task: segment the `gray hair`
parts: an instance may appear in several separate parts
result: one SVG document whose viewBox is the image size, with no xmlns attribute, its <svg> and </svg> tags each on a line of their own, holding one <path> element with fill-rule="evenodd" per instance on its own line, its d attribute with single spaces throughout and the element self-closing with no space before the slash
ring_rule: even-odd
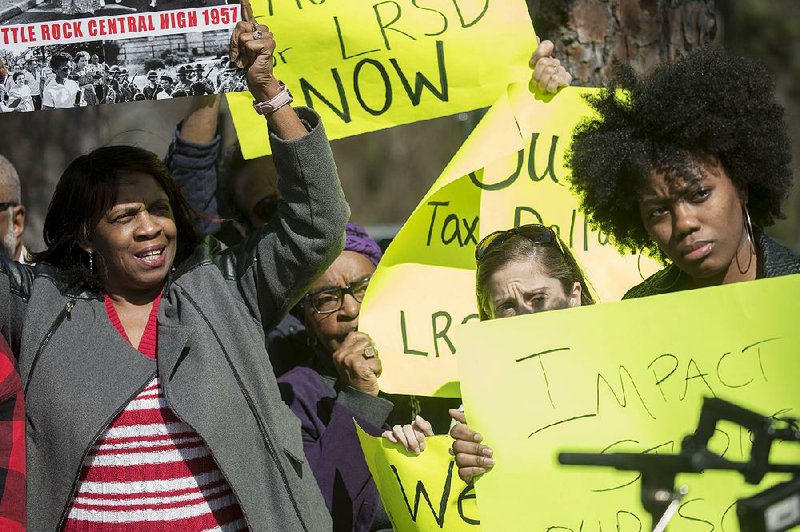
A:
<svg viewBox="0 0 800 532">
<path fill-rule="evenodd" d="M 19 176 L 17 171 L 13 164 L 4 156 L 0 155 L 0 186 L 8 186 L 14 193 L 13 201 L 20 202 L 22 201 L 21 187 Z"/>
</svg>

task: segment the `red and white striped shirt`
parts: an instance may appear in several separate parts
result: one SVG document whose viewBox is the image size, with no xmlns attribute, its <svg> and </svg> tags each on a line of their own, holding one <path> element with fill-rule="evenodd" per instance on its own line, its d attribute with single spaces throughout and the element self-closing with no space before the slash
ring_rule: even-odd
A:
<svg viewBox="0 0 800 532">
<path fill-rule="evenodd" d="M 241 509 L 230 487 L 200 436 L 174 415 L 165 402 L 157 376 L 136 396 L 107 428 L 89 451 L 81 470 L 78 487 L 64 529 L 68 531 L 114 530 L 137 531 L 239 530 L 247 528 Z M 157 327 L 156 318 L 160 297 L 155 303 L 138 350 L 145 356 L 156 358 Z M 123 336 L 127 337 L 110 299 L 106 295 L 106 308 L 110 319 Z"/>
</svg>

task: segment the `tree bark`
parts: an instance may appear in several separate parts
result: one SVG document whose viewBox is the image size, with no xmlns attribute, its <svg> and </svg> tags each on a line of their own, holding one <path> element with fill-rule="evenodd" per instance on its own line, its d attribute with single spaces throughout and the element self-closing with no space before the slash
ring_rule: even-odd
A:
<svg viewBox="0 0 800 532">
<path fill-rule="evenodd" d="M 630 65 L 638 72 L 646 71 L 656 64 L 678 57 L 713 40 L 716 32 L 714 0 L 529 0 L 537 35 L 542 39 L 549 39 L 555 43 L 555 54 L 573 75 L 575 86 L 602 86 L 606 84 L 611 73 L 611 66 L 615 60 Z"/>
</svg>

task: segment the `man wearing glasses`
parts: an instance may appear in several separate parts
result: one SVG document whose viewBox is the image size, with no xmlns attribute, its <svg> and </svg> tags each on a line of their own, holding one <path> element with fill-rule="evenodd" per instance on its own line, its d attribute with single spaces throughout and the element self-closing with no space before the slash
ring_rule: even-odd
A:
<svg viewBox="0 0 800 532">
<path fill-rule="evenodd" d="M 43 109 L 64 108 L 81 107 L 86 106 L 81 89 L 77 82 L 68 78 L 72 69 L 71 65 L 72 59 L 70 55 L 64 52 L 59 52 L 52 56 L 50 62 L 50 66 L 54 73 L 54 78 L 48 83 L 43 92 Z"/>
<path fill-rule="evenodd" d="M 21 203 L 21 188 L 18 174 L 14 166 L 4 157 L 0 155 L 0 234 L 2 238 L 2 252 L 15 261 L 25 262 L 25 249 L 22 243 L 22 237 L 25 226 L 25 208 Z"/>
</svg>

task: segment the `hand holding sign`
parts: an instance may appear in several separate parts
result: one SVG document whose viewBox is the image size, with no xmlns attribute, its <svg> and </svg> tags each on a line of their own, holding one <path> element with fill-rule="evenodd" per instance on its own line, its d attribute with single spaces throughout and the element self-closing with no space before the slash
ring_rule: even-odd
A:
<svg viewBox="0 0 800 532">
<path fill-rule="evenodd" d="M 252 37 L 254 18 L 252 8 L 248 0 L 241 0 L 241 20 L 237 23 L 231 36 L 230 47 L 230 60 L 235 63 L 238 68 L 247 69 L 255 58 L 249 55 L 246 48 L 240 47 L 240 41 L 244 35 L 250 34 Z"/>
<path fill-rule="evenodd" d="M 569 86 L 572 81 L 572 75 L 563 67 L 558 59 L 551 57 L 554 50 L 554 44 L 548 40 L 540 42 L 538 47 L 533 53 L 529 63 L 530 67 L 534 69 L 531 80 L 534 86 L 540 90 L 552 93 L 556 92 L 562 87 Z"/>
<path fill-rule="evenodd" d="M 454 456 L 460 478 L 465 482 L 471 482 L 473 478 L 484 473 L 496 463 L 492 460 L 493 450 L 487 446 L 480 443 L 483 439 L 482 435 L 469 428 L 464 412 L 460 410 L 450 409 L 450 415 L 457 422 L 450 431 L 450 435 L 454 439 L 451 452 Z"/>
<path fill-rule="evenodd" d="M 411 424 L 401 425 L 394 425 L 391 430 L 384 431 L 381 436 L 392 442 L 401 444 L 406 450 L 415 454 L 419 454 L 426 449 L 426 437 L 434 436 L 432 425 L 418 414 Z"/>
<path fill-rule="evenodd" d="M 445 435 L 426 438 L 426 452 L 419 454 L 409 454 L 382 438 L 371 437 L 358 427 L 357 432 L 366 461 L 394 530 L 405 532 L 437 530 L 447 532 L 479 529 L 480 523 L 474 488 L 471 484 L 465 484 L 455 477 L 453 458 L 448 453 L 450 439 Z"/>
</svg>

